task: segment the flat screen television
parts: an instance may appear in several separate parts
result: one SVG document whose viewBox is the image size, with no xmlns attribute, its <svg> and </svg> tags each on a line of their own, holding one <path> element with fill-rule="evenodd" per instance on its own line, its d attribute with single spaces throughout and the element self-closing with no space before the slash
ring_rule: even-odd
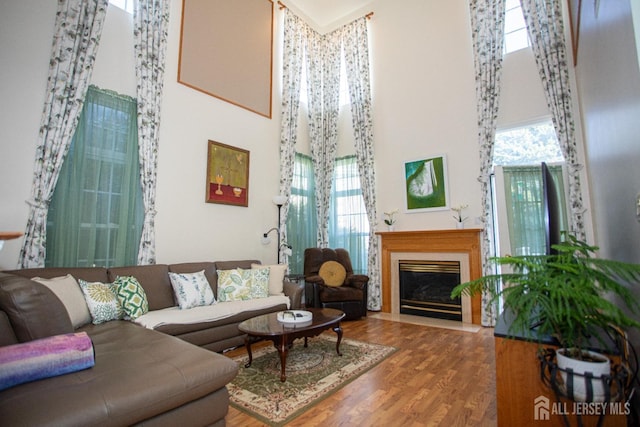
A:
<svg viewBox="0 0 640 427">
<path fill-rule="evenodd" d="M 561 239 L 560 224 L 561 226 L 560 202 L 558 196 L 558 192 L 552 175 L 546 163 L 542 162 L 542 168 L 543 210 L 545 230 L 546 246 L 546 254 L 554 254 L 557 252 L 551 247 L 560 243 Z"/>
</svg>

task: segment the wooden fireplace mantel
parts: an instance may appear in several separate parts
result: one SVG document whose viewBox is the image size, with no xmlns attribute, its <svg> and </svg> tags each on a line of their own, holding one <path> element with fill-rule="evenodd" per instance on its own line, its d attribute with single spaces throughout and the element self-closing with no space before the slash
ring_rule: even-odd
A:
<svg viewBox="0 0 640 427">
<path fill-rule="evenodd" d="M 482 276 L 481 246 L 480 239 L 482 229 L 453 229 L 447 230 L 402 231 L 382 232 L 375 232 L 381 239 L 381 253 L 382 297 L 381 312 L 391 313 L 391 253 L 396 252 L 413 252 L 422 253 L 426 252 L 441 253 L 465 253 L 469 255 L 470 281 Z M 481 324 L 481 297 L 477 295 L 471 299 L 472 323 Z"/>
</svg>

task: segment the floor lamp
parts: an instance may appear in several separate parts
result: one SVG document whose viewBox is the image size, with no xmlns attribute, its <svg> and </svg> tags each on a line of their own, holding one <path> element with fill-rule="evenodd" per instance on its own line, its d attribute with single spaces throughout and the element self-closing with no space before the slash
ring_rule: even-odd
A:
<svg viewBox="0 0 640 427">
<path fill-rule="evenodd" d="M 280 264 L 280 251 L 282 243 L 281 238 L 280 226 L 281 222 L 281 211 L 282 207 L 287 201 L 287 197 L 283 195 L 278 195 L 273 197 L 272 201 L 278 208 L 278 220 L 277 227 L 273 227 L 263 234 L 262 243 L 266 245 L 270 243 L 269 233 L 274 230 L 277 231 L 278 238 L 277 251 L 277 263 Z M 291 247 L 287 245 L 287 248 L 290 252 Z"/>
</svg>

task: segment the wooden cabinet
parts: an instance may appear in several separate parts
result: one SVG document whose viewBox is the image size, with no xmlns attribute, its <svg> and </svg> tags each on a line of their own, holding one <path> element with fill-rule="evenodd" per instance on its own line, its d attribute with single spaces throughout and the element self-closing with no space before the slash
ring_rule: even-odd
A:
<svg viewBox="0 0 640 427">
<path fill-rule="evenodd" d="M 544 384 L 540 377 L 540 363 L 537 357 L 538 344 L 532 342 L 495 337 L 497 415 L 499 427 L 524 426 L 531 426 L 538 425 L 548 427 L 560 427 L 565 426 L 562 413 L 566 413 L 571 426 L 577 426 L 578 422 L 575 413 L 579 411 L 585 413 L 602 410 L 602 407 L 576 404 L 567 400 L 557 403 L 553 391 Z M 607 414 L 602 425 L 606 426 L 621 427 L 626 426 L 625 403 L 617 403 L 605 409 Z M 598 416 L 582 416 L 583 426 L 597 426 Z M 610 415 L 612 410 L 622 415 Z M 548 420 L 542 419 L 548 413 Z"/>
</svg>

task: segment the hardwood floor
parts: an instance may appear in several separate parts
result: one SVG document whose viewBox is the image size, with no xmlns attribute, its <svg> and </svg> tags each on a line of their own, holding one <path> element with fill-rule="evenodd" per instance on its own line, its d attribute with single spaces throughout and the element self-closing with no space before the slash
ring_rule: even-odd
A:
<svg viewBox="0 0 640 427">
<path fill-rule="evenodd" d="M 311 408 L 286 426 L 404 426 L 496 426 L 494 341 L 493 330 L 484 328 L 476 333 L 456 331 L 371 318 L 362 320 L 343 322 L 344 337 L 397 347 L 398 351 L 374 368 Z M 261 422 L 231 407 L 226 418 L 227 427 L 265 426 Z M 240 348 L 226 354 L 231 357 L 244 353 L 244 349 Z"/>
</svg>

